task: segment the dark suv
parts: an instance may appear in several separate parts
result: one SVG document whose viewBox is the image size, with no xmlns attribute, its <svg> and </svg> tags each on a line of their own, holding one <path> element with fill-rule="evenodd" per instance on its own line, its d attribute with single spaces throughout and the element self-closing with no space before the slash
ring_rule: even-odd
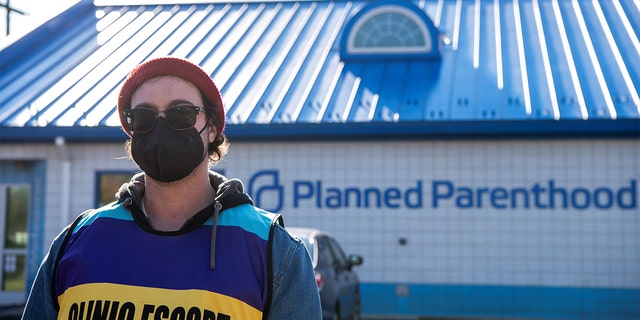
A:
<svg viewBox="0 0 640 320">
<path fill-rule="evenodd" d="M 352 267 L 363 264 L 363 258 L 359 255 L 352 254 L 347 256 L 339 244 L 332 235 L 322 230 L 306 228 L 287 228 L 290 232 L 303 240 L 312 259 L 321 300 L 323 319 L 360 319 L 360 302 L 359 279 Z"/>
</svg>

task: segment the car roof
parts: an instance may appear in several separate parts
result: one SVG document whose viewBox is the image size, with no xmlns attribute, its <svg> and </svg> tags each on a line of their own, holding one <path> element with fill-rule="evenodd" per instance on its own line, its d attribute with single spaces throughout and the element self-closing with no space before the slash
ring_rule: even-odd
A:
<svg viewBox="0 0 640 320">
<path fill-rule="evenodd" d="M 290 232 L 300 237 L 303 237 L 308 239 L 312 239 L 317 237 L 321 235 L 329 236 L 333 236 L 330 233 L 324 230 L 314 228 L 302 227 L 287 227 L 286 229 Z"/>
</svg>

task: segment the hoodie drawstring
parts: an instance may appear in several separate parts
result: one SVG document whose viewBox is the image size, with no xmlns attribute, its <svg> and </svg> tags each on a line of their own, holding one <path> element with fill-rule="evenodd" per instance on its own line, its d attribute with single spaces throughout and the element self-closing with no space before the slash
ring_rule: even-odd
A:
<svg viewBox="0 0 640 320">
<path fill-rule="evenodd" d="M 219 201 L 214 204 L 214 209 L 212 227 L 211 243 L 210 254 L 210 269 L 213 270 L 215 269 L 215 263 L 216 265 L 215 256 L 216 239 L 217 223 L 219 213 L 222 208 L 222 206 Z"/>
</svg>

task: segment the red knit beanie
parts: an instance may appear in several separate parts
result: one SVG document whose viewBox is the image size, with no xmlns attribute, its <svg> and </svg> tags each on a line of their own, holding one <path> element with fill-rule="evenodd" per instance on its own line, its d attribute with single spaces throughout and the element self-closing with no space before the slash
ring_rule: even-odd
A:
<svg viewBox="0 0 640 320">
<path fill-rule="evenodd" d="M 147 80 L 158 76 L 169 75 L 181 78 L 195 85 L 208 102 L 214 109 L 214 113 L 219 123 L 217 123 L 218 135 L 223 132 L 225 123 L 225 116 L 224 109 L 220 94 L 211 77 L 199 66 L 184 59 L 173 57 L 162 57 L 147 61 L 139 65 L 131 71 L 121 88 L 118 100 L 118 110 L 122 127 L 129 136 L 130 134 L 126 128 L 126 124 L 123 111 L 131 109 L 131 98 L 133 94 L 142 83 Z"/>
</svg>

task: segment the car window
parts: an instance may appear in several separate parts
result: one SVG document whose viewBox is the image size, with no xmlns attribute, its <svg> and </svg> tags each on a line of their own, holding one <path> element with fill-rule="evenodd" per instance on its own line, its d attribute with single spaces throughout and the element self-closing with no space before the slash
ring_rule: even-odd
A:
<svg viewBox="0 0 640 320">
<path fill-rule="evenodd" d="M 318 258 L 320 263 L 326 266 L 334 266 L 335 262 L 335 259 L 330 247 L 330 245 L 326 237 L 319 237 L 317 238 L 318 252 Z"/>
<path fill-rule="evenodd" d="M 346 269 L 348 266 L 347 260 L 343 250 L 342 249 L 335 239 L 331 238 L 327 238 L 329 244 L 335 260 L 336 266 L 337 267 L 342 269 Z"/>
</svg>

